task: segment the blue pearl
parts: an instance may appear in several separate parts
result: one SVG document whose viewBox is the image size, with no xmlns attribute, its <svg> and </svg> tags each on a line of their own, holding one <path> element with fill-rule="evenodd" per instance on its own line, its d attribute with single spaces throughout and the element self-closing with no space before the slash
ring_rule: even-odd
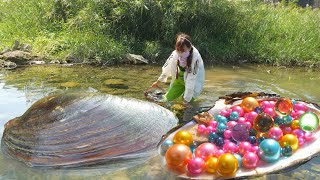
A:
<svg viewBox="0 0 320 180">
<path fill-rule="evenodd" d="M 162 142 L 161 147 L 162 152 L 164 153 L 174 144 L 172 140 L 168 139 L 166 139 L 166 140 Z"/>
<path fill-rule="evenodd" d="M 256 144 L 257 141 L 255 136 L 249 136 L 248 139 L 248 143 L 249 141 L 252 145 Z"/>
<path fill-rule="evenodd" d="M 255 108 L 254 111 L 259 114 L 263 112 L 262 108 L 259 106 Z"/>
<path fill-rule="evenodd" d="M 222 147 L 224 143 L 224 139 L 222 137 L 218 137 L 217 140 L 216 138 L 214 144 L 219 147 Z"/>
</svg>

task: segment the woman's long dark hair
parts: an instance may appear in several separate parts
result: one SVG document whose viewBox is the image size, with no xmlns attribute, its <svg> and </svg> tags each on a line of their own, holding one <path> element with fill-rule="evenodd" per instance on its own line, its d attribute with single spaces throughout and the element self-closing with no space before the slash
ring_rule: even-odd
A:
<svg viewBox="0 0 320 180">
<path fill-rule="evenodd" d="M 192 69 L 191 71 L 191 65 L 193 53 L 193 50 L 190 36 L 184 33 L 178 33 L 177 36 L 176 43 L 175 47 L 177 51 L 183 52 L 184 51 L 183 47 L 186 46 L 187 48 L 191 48 L 190 53 L 190 54 L 187 58 L 187 72 L 190 73 L 191 73 Z"/>
</svg>

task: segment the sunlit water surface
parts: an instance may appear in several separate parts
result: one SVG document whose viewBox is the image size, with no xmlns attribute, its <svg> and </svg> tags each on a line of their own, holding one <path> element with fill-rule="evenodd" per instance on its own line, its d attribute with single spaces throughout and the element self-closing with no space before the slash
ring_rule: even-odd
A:
<svg viewBox="0 0 320 180">
<path fill-rule="evenodd" d="M 15 117 L 20 116 L 36 101 L 47 95 L 54 94 L 72 92 L 96 92 L 107 93 L 121 96 L 132 97 L 145 100 L 143 93 L 157 78 L 161 71 L 161 67 L 147 66 L 129 66 L 98 68 L 83 66 L 61 67 L 63 66 L 34 66 L 26 68 L 21 68 L 14 71 L 0 71 L 0 136 L 2 136 L 5 123 Z M 206 72 L 206 81 L 204 91 L 198 99 L 196 105 L 202 107 L 212 106 L 215 100 L 220 96 L 234 92 L 245 91 L 256 91 L 261 92 L 276 93 L 282 96 L 314 102 L 320 104 L 320 92 L 319 88 L 320 80 L 319 71 L 305 68 L 293 68 L 258 66 L 229 66 L 223 67 L 207 67 Z M 31 168 L 22 163 L 9 158 L 0 153 L 0 179 L 118 179 L 176 179 L 175 175 L 168 172 L 165 168 L 161 167 L 161 160 L 159 156 L 152 157 L 148 162 L 142 162 L 137 166 L 124 169 L 119 169 L 115 166 L 112 170 L 101 167 L 95 168 L 95 167 L 80 169 L 45 169 Z M 264 176 L 255 179 L 317 179 L 320 174 L 320 158 L 317 157 L 297 168 L 285 173 Z M 110 81 L 119 81 L 114 85 L 109 85 Z M 166 88 L 169 84 L 162 84 Z"/>
</svg>

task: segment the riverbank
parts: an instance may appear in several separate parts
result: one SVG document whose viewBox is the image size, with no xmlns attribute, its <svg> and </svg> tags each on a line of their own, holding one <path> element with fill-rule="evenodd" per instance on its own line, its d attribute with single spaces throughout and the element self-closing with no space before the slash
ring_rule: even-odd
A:
<svg viewBox="0 0 320 180">
<path fill-rule="evenodd" d="M 180 31 L 186 32 L 192 36 L 194 45 L 199 49 L 206 64 L 219 64 L 260 63 L 278 66 L 303 66 L 320 67 L 320 9 L 302 8 L 290 3 L 283 3 L 276 6 L 257 2 L 253 0 L 245 1 L 227 1 L 221 0 L 200 2 L 188 0 L 182 2 L 171 0 L 163 2 L 159 0 L 151 1 L 114 1 L 110 2 L 81 0 L 76 2 L 69 0 L 50 1 L 46 0 L 13 0 L 0 3 L 0 50 L 11 49 L 16 40 L 25 45 L 30 45 L 30 50 L 34 56 L 42 57 L 46 63 L 55 60 L 62 62 L 71 60 L 76 63 L 86 63 L 104 65 L 116 64 L 123 61 L 128 53 L 139 54 L 148 59 L 150 63 L 161 64 L 166 60 L 173 48 L 176 33 Z"/>
</svg>

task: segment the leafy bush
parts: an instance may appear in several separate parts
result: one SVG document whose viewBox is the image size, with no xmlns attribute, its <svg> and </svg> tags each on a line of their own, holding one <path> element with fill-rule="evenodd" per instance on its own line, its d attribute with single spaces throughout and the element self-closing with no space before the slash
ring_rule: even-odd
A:
<svg viewBox="0 0 320 180">
<path fill-rule="evenodd" d="M 316 63 L 320 62 L 320 12 L 316 9 L 297 7 L 294 3 L 285 1 L 277 6 L 264 4 L 259 0 L 237 1 L 215 0 L 202 0 L 198 1 L 190 0 L 125 0 L 121 1 L 111 0 L 12 0 L 0 3 L 0 48 L 10 46 L 16 39 L 24 43 L 29 43 L 33 48 L 34 53 L 43 54 L 56 58 L 62 58 L 70 53 L 85 61 L 90 61 L 100 63 L 112 63 L 122 59 L 126 53 L 142 54 L 152 61 L 162 63 L 174 48 L 175 35 L 179 32 L 186 32 L 192 36 L 194 45 L 200 50 L 206 62 L 215 63 L 233 63 L 243 59 L 251 62 L 268 63 L 279 65 L 303 65 Z"/>
</svg>

